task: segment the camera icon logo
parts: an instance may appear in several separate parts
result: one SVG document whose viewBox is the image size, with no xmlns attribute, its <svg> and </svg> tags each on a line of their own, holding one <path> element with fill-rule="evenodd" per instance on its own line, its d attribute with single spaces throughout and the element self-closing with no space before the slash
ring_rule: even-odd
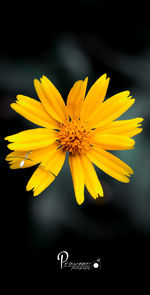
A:
<svg viewBox="0 0 150 295">
<path fill-rule="evenodd" d="M 97 260 L 92 263 L 92 267 L 95 269 L 100 269 L 101 267 L 101 262 L 99 257 Z"/>
</svg>

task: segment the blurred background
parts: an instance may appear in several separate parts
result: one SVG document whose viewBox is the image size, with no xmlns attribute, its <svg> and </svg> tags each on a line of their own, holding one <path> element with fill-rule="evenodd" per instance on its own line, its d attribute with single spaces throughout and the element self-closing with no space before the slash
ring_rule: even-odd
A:
<svg viewBox="0 0 150 295">
<path fill-rule="evenodd" d="M 140 272 L 150 263 L 150 183 L 149 178 L 150 156 L 149 151 L 150 133 L 150 24 L 145 5 L 133 7 L 128 1 L 112 2 L 98 0 L 76 0 L 67 5 L 56 1 L 39 7 L 35 6 L 35 10 L 26 2 L 22 2 L 22 8 L 17 11 L 10 7 L 4 22 L 1 26 L 0 69 L 0 108 L 1 144 L 0 161 L 1 183 L 1 230 L 4 261 L 7 273 L 14 269 L 15 264 L 20 272 L 26 265 L 30 271 L 35 270 L 39 273 L 44 272 L 60 272 L 60 266 L 57 260 L 58 253 L 63 250 L 68 251 L 70 261 L 92 261 L 100 257 L 102 262 L 102 273 L 136 270 Z M 134 173 L 129 184 L 120 183 L 98 170 L 98 175 L 102 183 L 105 195 L 104 199 L 93 200 L 89 194 L 85 191 L 85 201 L 82 206 L 78 206 L 75 200 L 69 167 L 67 161 L 57 179 L 39 197 L 33 197 L 32 192 L 26 192 L 25 187 L 35 168 L 16 170 L 10 170 L 4 159 L 8 152 L 7 143 L 2 139 L 6 136 L 36 126 L 26 120 L 12 110 L 9 105 L 15 98 L 17 94 L 23 94 L 37 99 L 33 84 L 33 78 L 39 79 L 44 73 L 52 81 L 59 90 L 65 100 L 70 89 L 75 81 L 89 76 L 88 89 L 103 73 L 107 73 L 111 80 L 107 94 L 107 98 L 114 94 L 124 90 L 130 90 L 132 96 L 136 98 L 136 103 L 123 117 L 127 119 L 140 116 L 144 117 L 144 132 L 136 137 L 136 146 L 135 150 L 115 152 L 118 156 L 133 168 Z"/>
</svg>

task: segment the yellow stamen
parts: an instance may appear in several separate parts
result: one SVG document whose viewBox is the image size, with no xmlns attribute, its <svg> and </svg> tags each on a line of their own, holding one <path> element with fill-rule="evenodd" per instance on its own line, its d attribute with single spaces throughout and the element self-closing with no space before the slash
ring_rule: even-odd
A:
<svg viewBox="0 0 150 295">
<path fill-rule="evenodd" d="M 89 128 L 87 123 L 84 123 L 82 122 L 78 119 L 74 119 L 69 122 L 63 123 L 60 126 L 58 134 L 58 138 L 57 140 L 60 146 L 64 151 L 68 151 L 72 154 L 75 154 L 80 153 L 78 154 L 84 153 L 89 149 L 92 144 L 93 130 L 92 130 Z"/>
</svg>

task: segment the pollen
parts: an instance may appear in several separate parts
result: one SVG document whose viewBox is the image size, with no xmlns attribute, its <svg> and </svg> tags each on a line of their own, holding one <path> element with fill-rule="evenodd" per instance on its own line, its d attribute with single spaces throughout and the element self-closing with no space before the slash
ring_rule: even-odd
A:
<svg viewBox="0 0 150 295">
<path fill-rule="evenodd" d="M 79 154 L 84 153 L 92 146 L 93 130 L 92 130 L 88 127 L 88 123 L 84 123 L 79 120 L 79 119 L 75 119 L 65 123 L 62 123 L 59 129 L 57 142 L 59 143 L 60 148 L 67 152 L 67 151 L 71 153 L 72 154 Z"/>
</svg>

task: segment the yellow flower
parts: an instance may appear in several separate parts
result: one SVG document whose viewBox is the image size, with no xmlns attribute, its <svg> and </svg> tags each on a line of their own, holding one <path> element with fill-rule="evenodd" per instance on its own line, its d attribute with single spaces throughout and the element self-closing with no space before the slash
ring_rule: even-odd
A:
<svg viewBox="0 0 150 295">
<path fill-rule="evenodd" d="M 9 141 L 8 148 L 13 151 L 6 158 L 10 163 L 10 169 L 24 168 L 39 164 L 28 183 L 26 189 L 28 191 L 33 189 L 35 196 L 41 193 L 57 177 L 64 163 L 66 154 L 69 151 L 69 162 L 76 199 L 79 205 L 84 201 L 84 185 L 95 200 L 99 196 L 103 197 L 103 190 L 94 168 L 93 164 L 115 179 L 125 183 L 129 183 L 129 178 L 133 171 L 130 167 L 114 155 L 109 152 L 109 150 L 126 150 L 134 148 L 135 141 L 131 138 L 142 131 L 141 124 L 144 118 L 136 118 L 128 120 L 116 120 L 134 104 L 135 100 L 130 95 L 130 91 L 124 91 L 119 93 L 104 101 L 109 82 L 109 79 L 105 73 L 95 83 L 90 89 L 86 95 L 87 79 L 78 81 L 73 86 L 69 93 L 66 106 L 61 95 L 49 79 L 44 76 L 41 78 L 41 82 L 35 79 L 34 82 L 35 88 L 40 101 L 38 101 L 23 95 L 18 95 L 16 102 L 11 104 L 12 109 L 30 121 L 42 127 L 24 131 L 4 138 Z"/>
</svg>

